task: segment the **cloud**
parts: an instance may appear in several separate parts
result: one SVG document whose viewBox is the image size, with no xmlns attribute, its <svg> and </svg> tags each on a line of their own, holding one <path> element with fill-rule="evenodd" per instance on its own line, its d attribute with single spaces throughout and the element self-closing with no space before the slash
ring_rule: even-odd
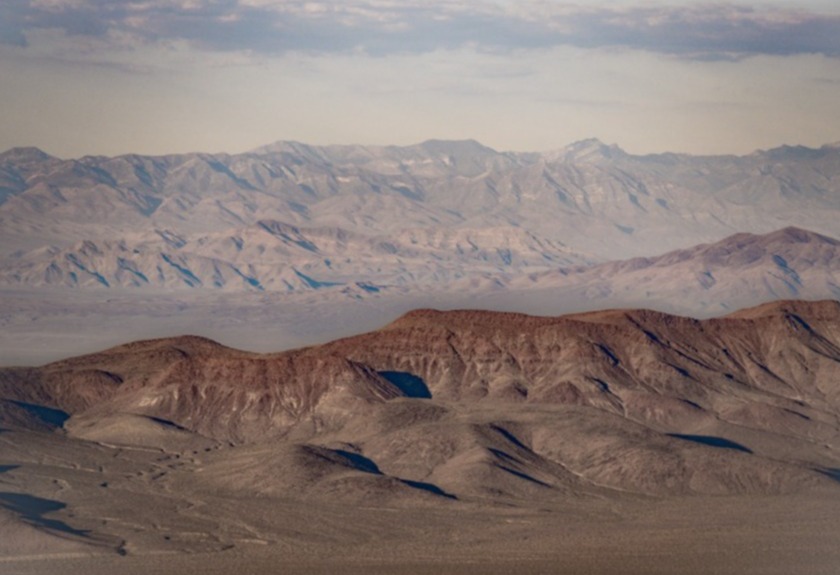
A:
<svg viewBox="0 0 840 575">
<path fill-rule="evenodd" d="M 585 6 L 533 0 L 512 3 L 457 0 L 331 0 L 327 1 L 281 0 L 5 0 L 0 17 L 0 43 L 25 46 L 33 30 L 57 29 L 69 36 L 98 39 L 112 44 L 185 42 L 197 48 L 216 51 L 247 51 L 260 54 L 280 54 L 290 52 L 332 53 L 359 51 L 373 55 L 432 52 L 469 46 L 479 50 L 504 51 L 565 46 L 588 48 L 625 48 L 698 59 L 738 58 L 753 55 L 789 55 L 813 53 L 840 58 L 840 16 L 797 9 L 767 7 L 759 9 L 734 4 L 612 5 Z"/>
<path fill-rule="evenodd" d="M 9 2 L 0 5 L 0 44 L 5 44 L 17 46 L 27 46 L 26 38 L 24 33 L 25 25 L 21 17 L 26 9 L 26 2 L 23 0 L 9 0 Z"/>
</svg>

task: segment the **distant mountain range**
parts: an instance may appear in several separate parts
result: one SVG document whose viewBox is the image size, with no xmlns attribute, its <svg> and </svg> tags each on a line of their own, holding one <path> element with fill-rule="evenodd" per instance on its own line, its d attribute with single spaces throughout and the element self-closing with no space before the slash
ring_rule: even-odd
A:
<svg viewBox="0 0 840 575">
<path fill-rule="evenodd" d="M 66 249 L 44 248 L 28 253 L 0 271 L 0 285 L 38 287 L 141 288 L 185 290 L 266 291 L 293 294 L 319 292 L 325 299 L 374 297 L 383 293 L 404 297 L 431 292 L 475 293 L 482 307 L 547 314 L 600 307 L 643 306 L 701 316 L 715 315 L 760 302 L 788 298 L 840 298 L 840 240 L 792 227 L 764 235 L 736 234 L 718 242 L 670 252 L 660 256 L 594 264 L 560 245 L 538 238 L 516 227 L 472 230 L 418 229 L 397 233 L 389 240 L 332 228 L 299 228 L 274 221 L 262 221 L 236 232 L 205 235 L 193 239 L 157 232 L 131 243 L 127 241 L 85 241 Z"/>
<path fill-rule="evenodd" d="M 264 555 L 266 570 L 295 566 L 293 553 L 335 558 L 326 571 L 341 571 L 349 551 L 356 552 L 358 573 L 368 568 L 370 541 L 403 563 L 423 559 L 430 549 L 457 549 L 459 570 L 494 548 L 506 569 L 526 558 L 562 554 L 578 542 L 596 557 L 616 541 L 630 559 L 653 548 L 686 547 L 685 562 L 703 567 L 731 535 L 738 557 L 735 572 L 758 571 L 786 555 L 795 573 L 815 549 L 815 564 L 835 565 L 840 454 L 840 145 L 780 148 L 744 156 L 635 155 L 589 139 L 549 153 L 501 153 L 473 141 L 430 141 L 410 147 L 313 146 L 283 141 L 243 154 L 55 158 L 35 148 L 18 148 L 0 154 L 0 364 L 42 367 L 0 367 L 0 475 L 0 559 L 49 570 L 99 548 L 168 568 L 178 554 L 217 551 L 234 564 L 258 545 L 277 555 Z"/>
<path fill-rule="evenodd" d="M 783 147 L 746 156 L 631 155 L 593 139 L 546 153 L 500 153 L 473 141 L 430 141 L 409 147 L 335 146 L 318 147 L 284 141 L 243 154 L 188 154 L 153 157 L 133 155 L 60 160 L 34 148 L 15 148 L 0 155 L 0 249 L 5 255 L 51 245 L 64 249 L 84 241 L 115 241 L 154 230 L 177 237 L 193 238 L 253 226 L 266 219 L 301 228 L 327 228 L 362 234 L 386 242 L 407 229 L 452 229 L 468 235 L 477 229 L 519 228 L 536 238 L 600 261 L 650 255 L 720 239 L 737 232 L 766 233 L 791 225 L 834 236 L 840 203 L 840 147 L 831 144 L 821 148 Z"/>
<path fill-rule="evenodd" d="M 0 304 L 0 362 L 36 361 L 84 351 L 85 337 L 98 343 L 183 332 L 211 335 L 242 347 L 266 349 L 268 341 L 290 346 L 316 342 L 372 328 L 414 307 L 472 307 L 547 315 L 611 307 L 641 307 L 705 318 L 773 299 L 840 299 L 840 145 L 827 145 L 817 149 L 786 146 L 745 156 L 632 155 L 592 139 L 546 153 L 497 152 L 474 141 L 430 141 L 409 147 L 321 146 L 282 141 L 244 154 L 189 154 L 153 157 L 133 155 L 62 160 L 30 147 L 0 153 L 0 288 L 6 295 Z M 82 321 L 87 328 L 83 339 L 76 333 Z"/>
<path fill-rule="evenodd" d="M 233 291 L 251 290 L 285 292 L 340 288 L 371 293 L 383 289 L 410 290 L 417 287 L 444 286 L 469 274 L 492 275 L 529 272 L 581 264 L 591 260 L 570 250 L 558 242 L 539 238 L 520 228 L 449 229 L 445 227 L 405 229 L 388 236 L 369 235 L 333 227 L 303 228 L 271 220 L 261 220 L 252 225 L 223 232 L 190 236 L 158 231 L 119 240 L 86 240 L 66 248 L 51 247 L 36 249 L 12 260 L 0 272 L 0 284 L 12 285 L 81 287 L 192 288 Z"/>
<path fill-rule="evenodd" d="M 482 298 L 479 306 L 547 314 L 568 311 L 570 302 L 583 309 L 644 306 L 674 313 L 685 313 L 697 317 L 714 316 L 762 302 L 790 298 L 813 299 L 840 299 L 840 241 L 805 230 L 790 227 L 768 234 L 736 234 L 717 242 L 674 251 L 656 257 L 636 258 L 597 265 L 566 268 L 515 277 L 501 289 Z"/>
</svg>

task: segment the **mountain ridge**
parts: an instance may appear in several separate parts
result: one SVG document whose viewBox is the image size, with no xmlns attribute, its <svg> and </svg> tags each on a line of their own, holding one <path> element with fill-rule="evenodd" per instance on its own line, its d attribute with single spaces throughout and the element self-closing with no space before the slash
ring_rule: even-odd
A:
<svg viewBox="0 0 840 575">
<path fill-rule="evenodd" d="M 293 449 L 313 447 L 345 473 L 349 460 L 357 471 L 422 483 L 458 498 L 487 497 L 493 488 L 501 489 L 512 502 L 531 496 L 535 478 L 558 497 L 585 486 L 651 494 L 684 493 L 784 493 L 832 483 L 820 471 L 838 466 L 837 442 L 840 437 L 840 301 L 794 302 L 776 302 L 717 319 L 699 320 L 645 310 L 612 310 L 552 318 L 475 310 L 449 311 L 415 310 L 379 330 L 317 346 L 263 355 L 230 349 L 203 338 L 189 336 L 137 342 L 40 367 L 0 369 L 0 421 L 14 429 L 40 428 L 18 413 L 57 410 L 66 414 L 60 427 L 72 437 L 148 446 L 175 433 L 179 441 L 224 441 L 261 454 L 269 442 Z M 288 476 L 264 475 L 257 460 L 253 462 L 258 484 L 227 474 L 216 477 L 222 484 L 267 493 L 290 488 Z M 425 455 L 412 457 L 406 446 L 422 440 Z M 586 450 L 560 438 L 566 436 L 585 442 Z M 178 431 L 161 434 L 160 424 Z"/>
<path fill-rule="evenodd" d="M 461 306 L 470 297 L 480 307 L 551 315 L 597 307 L 649 307 L 706 318 L 769 299 L 836 297 L 839 283 L 834 245 L 815 238 L 812 246 L 787 237 L 787 246 L 731 246 L 718 253 L 718 264 L 691 250 L 695 246 L 715 243 L 736 233 L 767 234 L 789 225 L 835 236 L 840 197 L 840 149 L 824 148 L 817 155 L 789 147 L 747 156 L 639 156 L 615 151 L 601 141 L 583 141 L 575 149 L 596 154 L 577 161 L 558 154 L 496 152 L 473 142 L 433 141 L 411 147 L 323 147 L 289 144 L 285 150 L 263 154 L 189 154 L 155 157 L 136 155 L 59 160 L 32 150 L 20 154 L 43 159 L 28 167 L 6 154 L 0 164 L 0 285 L 6 297 L 0 314 L 3 363 L 18 362 L 20 357 L 51 359 L 115 341 L 188 329 L 259 350 L 264 335 L 285 331 L 288 346 L 368 329 L 412 307 L 424 305 Z M 618 263 L 683 249 L 686 262 L 645 268 L 645 259 Z M 336 320 L 320 330 L 305 318 L 316 306 Z M 87 333 L 91 345 L 83 348 L 73 326 L 96 318 L 99 323 Z M 94 301 L 107 286 L 114 289 L 102 305 Z M 606 265 L 582 274 L 578 268 L 596 264 Z M 259 306 L 281 302 L 267 314 Z M 112 314 L 127 318 L 118 327 Z M 32 330 L 50 321 L 39 335 Z M 244 317 L 254 333 L 245 333 Z"/>
<path fill-rule="evenodd" d="M 33 150 L 15 149 L 0 155 L 0 222 L 7 253 L 46 242 L 61 245 L 155 227 L 181 234 L 208 233 L 269 218 L 306 226 L 335 225 L 357 231 L 393 231 L 406 222 L 416 226 L 484 227 L 504 224 L 525 228 L 541 236 L 603 259 L 615 259 L 717 239 L 735 231 L 763 233 L 785 225 L 797 225 L 825 233 L 833 229 L 830 215 L 840 209 L 834 194 L 840 174 L 840 151 L 829 146 L 803 153 L 801 147 L 782 147 L 745 156 L 632 155 L 596 140 L 584 140 L 554 152 L 534 153 L 497 152 L 475 141 L 430 140 L 413 146 L 316 146 L 282 142 L 264 147 L 265 153 L 95 156 L 63 161 Z"/>
<path fill-rule="evenodd" d="M 840 297 L 840 240 L 791 226 L 765 235 L 737 233 L 718 242 L 647 257 L 601 263 L 519 228 L 437 230 L 417 228 L 391 235 L 371 236 L 334 227 L 306 228 L 274 220 L 259 220 L 255 225 L 214 235 L 187 237 L 160 230 L 136 238 L 101 242 L 86 241 L 70 249 L 48 248 L 20 255 L 0 271 L 0 285 L 98 289 L 125 288 L 137 291 L 167 289 L 176 291 L 314 293 L 328 299 L 370 299 L 385 294 L 409 298 L 423 293 L 474 292 L 486 308 L 503 309 L 507 307 L 546 314 L 558 313 L 572 306 L 623 305 L 645 306 L 645 302 L 657 302 L 663 309 L 708 317 L 770 299 Z M 551 293 L 564 293 L 563 299 L 553 298 Z"/>
<path fill-rule="evenodd" d="M 836 563 L 840 462 L 840 245 L 836 233 L 840 204 L 840 148 L 785 146 L 744 156 L 635 155 L 593 139 L 547 153 L 497 152 L 474 141 L 428 141 L 412 146 L 314 146 L 284 142 L 244 154 L 129 155 L 62 160 L 30 147 L 0 155 L 0 361 L 41 366 L 0 368 L 0 442 L 4 443 L 0 513 L 0 563 L 20 560 L 25 569 L 114 571 L 111 564 L 62 554 L 110 553 L 131 572 L 170 571 L 183 555 L 184 572 L 195 568 L 197 554 L 226 550 L 204 559 L 211 572 L 227 560 L 233 571 L 255 557 L 271 570 L 367 572 L 383 556 L 393 572 L 425 568 L 428 556 L 456 558 L 425 570 L 485 572 L 484 563 L 542 573 L 568 569 L 655 572 L 829 572 Z"/>
<path fill-rule="evenodd" d="M 730 239 L 648 258 L 581 265 L 587 258 L 520 230 L 404 230 L 396 236 L 371 237 L 333 227 L 307 228 L 261 219 L 262 224 L 232 233 L 192 237 L 161 231 L 119 241 L 82 243 L 72 250 L 49 248 L 21 255 L 0 269 L 0 288 L 5 296 L 0 310 L 2 363 L 44 362 L 104 347 L 111 342 L 188 332 L 211 336 L 235 347 L 262 351 L 299 346 L 370 330 L 415 307 L 480 308 L 548 316 L 606 308 L 646 308 L 700 318 L 722 316 L 734 310 L 778 299 L 840 299 L 840 246 L 833 237 L 787 228 L 767 235 L 734 235 Z M 87 325 L 84 338 L 78 336 L 79 325 Z M 312 317 L 327 317 L 328 321 L 313 322 Z"/>
<path fill-rule="evenodd" d="M 794 227 L 788 227 L 768 234 L 735 234 L 720 241 L 667 252 L 662 255 L 550 270 L 512 278 L 506 283 L 504 292 L 488 293 L 480 297 L 481 306 L 496 309 L 509 309 L 535 313 L 559 313 L 562 302 L 585 301 L 589 308 L 622 306 L 641 307 L 652 305 L 664 311 L 706 317 L 724 314 L 737 308 L 751 306 L 765 301 L 792 298 L 815 299 L 840 297 L 840 242 L 835 238 Z"/>
<path fill-rule="evenodd" d="M 240 152 L 223 151 L 210 153 L 194 151 L 154 154 L 140 154 L 133 152 L 114 154 L 84 154 L 80 156 L 62 158 L 53 155 L 37 145 L 21 146 L 13 146 L 0 152 L 0 159 L 7 155 L 24 154 L 68 161 L 89 158 L 97 159 L 130 157 L 132 156 L 153 158 L 180 157 L 201 154 L 213 156 L 235 156 L 253 154 L 270 154 L 288 149 L 343 149 L 347 150 L 355 148 L 368 149 L 418 149 L 439 144 L 461 146 L 488 151 L 497 154 L 534 155 L 555 153 L 565 150 L 572 151 L 591 147 L 601 147 L 620 151 L 627 156 L 642 157 L 670 156 L 704 158 L 745 157 L 789 150 L 804 150 L 817 151 L 840 147 L 840 141 L 827 142 L 816 146 L 783 143 L 770 148 L 760 148 L 747 153 L 695 154 L 686 152 L 672 151 L 634 153 L 625 151 L 618 143 L 609 144 L 597 137 L 589 137 L 571 142 L 563 146 L 541 150 L 500 150 L 486 145 L 474 138 L 453 139 L 431 138 L 411 144 L 401 145 L 387 144 L 383 145 L 358 143 L 338 144 L 311 144 L 295 140 L 282 139 Z"/>
</svg>

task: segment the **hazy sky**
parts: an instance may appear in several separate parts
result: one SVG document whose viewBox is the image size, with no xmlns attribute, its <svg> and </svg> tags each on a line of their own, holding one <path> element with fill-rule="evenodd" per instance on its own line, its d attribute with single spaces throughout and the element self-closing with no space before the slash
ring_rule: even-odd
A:
<svg viewBox="0 0 840 575">
<path fill-rule="evenodd" d="M 0 0 L 0 149 L 31 144 L 64 158 L 92 154 L 243 151 L 281 139 L 314 143 L 410 144 L 431 138 L 474 139 L 500 150 L 550 150 L 590 136 L 635 152 L 745 153 L 786 143 L 815 146 L 840 140 L 840 1 L 817 0 L 790 2 L 712 3 L 691 1 L 417 0 Z"/>
</svg>

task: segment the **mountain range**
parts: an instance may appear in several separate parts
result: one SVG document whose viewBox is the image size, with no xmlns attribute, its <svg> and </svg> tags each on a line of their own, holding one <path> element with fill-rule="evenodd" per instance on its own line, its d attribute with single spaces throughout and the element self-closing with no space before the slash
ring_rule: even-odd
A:
<svg viewBox="0 0 840 575">
<path fill-rule="evenodd" d="M 840 298 L 840 241 L 798 228 L 789 227 L 764 235 L 740 233 L 716 242 L 673 251 L 654 257 L 638 258 L 595 265 L 564 268 L 514 277 L 501 290 L 478 297 L 483 307 L 548 314 L 569 311 L 562 306 L 572 303 L 580 309 L 596 309 L 600 307 L 651 307 L 664 311 L 702 317 L 718 315 L 767 301 L 791 298 L 813 299 Z"/>
<path fill-rule="evenodd" d="M 236 571 L 306 573 L 521 573 L 571 572 L 684 574 L 833 573 L 840 558 L 840 302 L 840 145 L 777 148 L 744 156 L 634 155 L 592 139 L 546 153 L 498 152 L 473 141 L 431 141 L 413 146 L 315 146 L 283 141 L 242 154 L 55 158 L 33 147 L 0 153 L 0 365 L 0 379 L 0 567 L 23 573 L 227 573 Z"/>
<path fill-rule="evenodd" d="M 744 156 L 635 155 L 589 139 L 549 153 L 498 152 L 473 141 L 430 141 L 409 147 L 313 146 L 284 141 L 242 154 L 92 157 L 64 161 L 32 148 L 16 148 L 0 155 L 0 363 L 42 362 L 95 349 L 111 342 L 189 332 L 221 338 L 226 344 L 262 351 L 319 342 L 377 327 L 414 307 L 474 307 L 548 315 L 610 307 L 642 307 L 705 318 L 778 298 L 838 298 L 837 211 L 839 206 L 840 146 L 830 144 L 818 149 L 785 146 Z M 331 318 L 328 322 L 310 321 L 318 314 Z"/>
<path fill-rule="evenodd" d="M 746 156 L 697 157 L 674 154 L 635 156 L 592 139 L 548 153 L 501 153 L 473 141 L 430 141 L 407 147 L 332 146 L 319 147 L 283 142 L 242 154 L 94 157 L 63 161 L 33 148 L 13 149 L 0 155 L 0 242 L 5 256 L 51 244 L 63 248 L 85 241 L 115 240 L 152 230 L 174 237 L 197 236 L 257 225 L 262 219 L 302 228 L 332 228 L 384 239 L 412 228 L 458 229 L 468 236 L 475 228 L 520 228 L 538 239 L 567 246 L 571 251 L 604 261 L 651 255 L 716 240 L 738 232 L 766 233 L 792 225 L 832 236 L 840 200 L 836 192 L 840 173 L 840 146 L 828 145 L 818 149 L 783 147 Z"/>
<path fill-rule="evenodd" d="M 430 544 L 439 525 L 449 525 L 446 538 L 483 536 L 492 545 L 501 545 L 516 527 L 488 531 L 483 521 L 539 521 L 556 539 L 559 519 L 599 532 L 634 510 L 696 500 L 716 508 L 752 501 L 836 501 L 840 463 L 840 303 L 780 301 L 704 321 L 645 310 L 611 310 L 557 317 L 539 317 L 500 312 L 415 310 L 377 331 L 303 349 L 271 354 L 251 354 L 193 336 L 140 341 L 34 368 L 0 369 L 0 409 L 5 455 L 4 481 L 40 503 L 51 524 L 6 492 L 0 492 L 0 509 L 11 513 L 11 530 L 22 512 L 27 524 L 42 527 L 41 544 L 51 553 L 66 551 L 64 546 L 142 556 L 248 547 L 260 542 L 326 549 L 325 536 L 353 542 L 356 536 L 338 531 L 346 513 L 370 515 L 369 539 L 385 537 L 395 510 L 403 522 L 421 521 L 426 527 L 412 536 Z M 535 540 L 523 546 L 548 544 L 538 531 L 528 531 Z M 485 519 L 472 527 L 462 521 L 477 513 Z"/>
</svg>

